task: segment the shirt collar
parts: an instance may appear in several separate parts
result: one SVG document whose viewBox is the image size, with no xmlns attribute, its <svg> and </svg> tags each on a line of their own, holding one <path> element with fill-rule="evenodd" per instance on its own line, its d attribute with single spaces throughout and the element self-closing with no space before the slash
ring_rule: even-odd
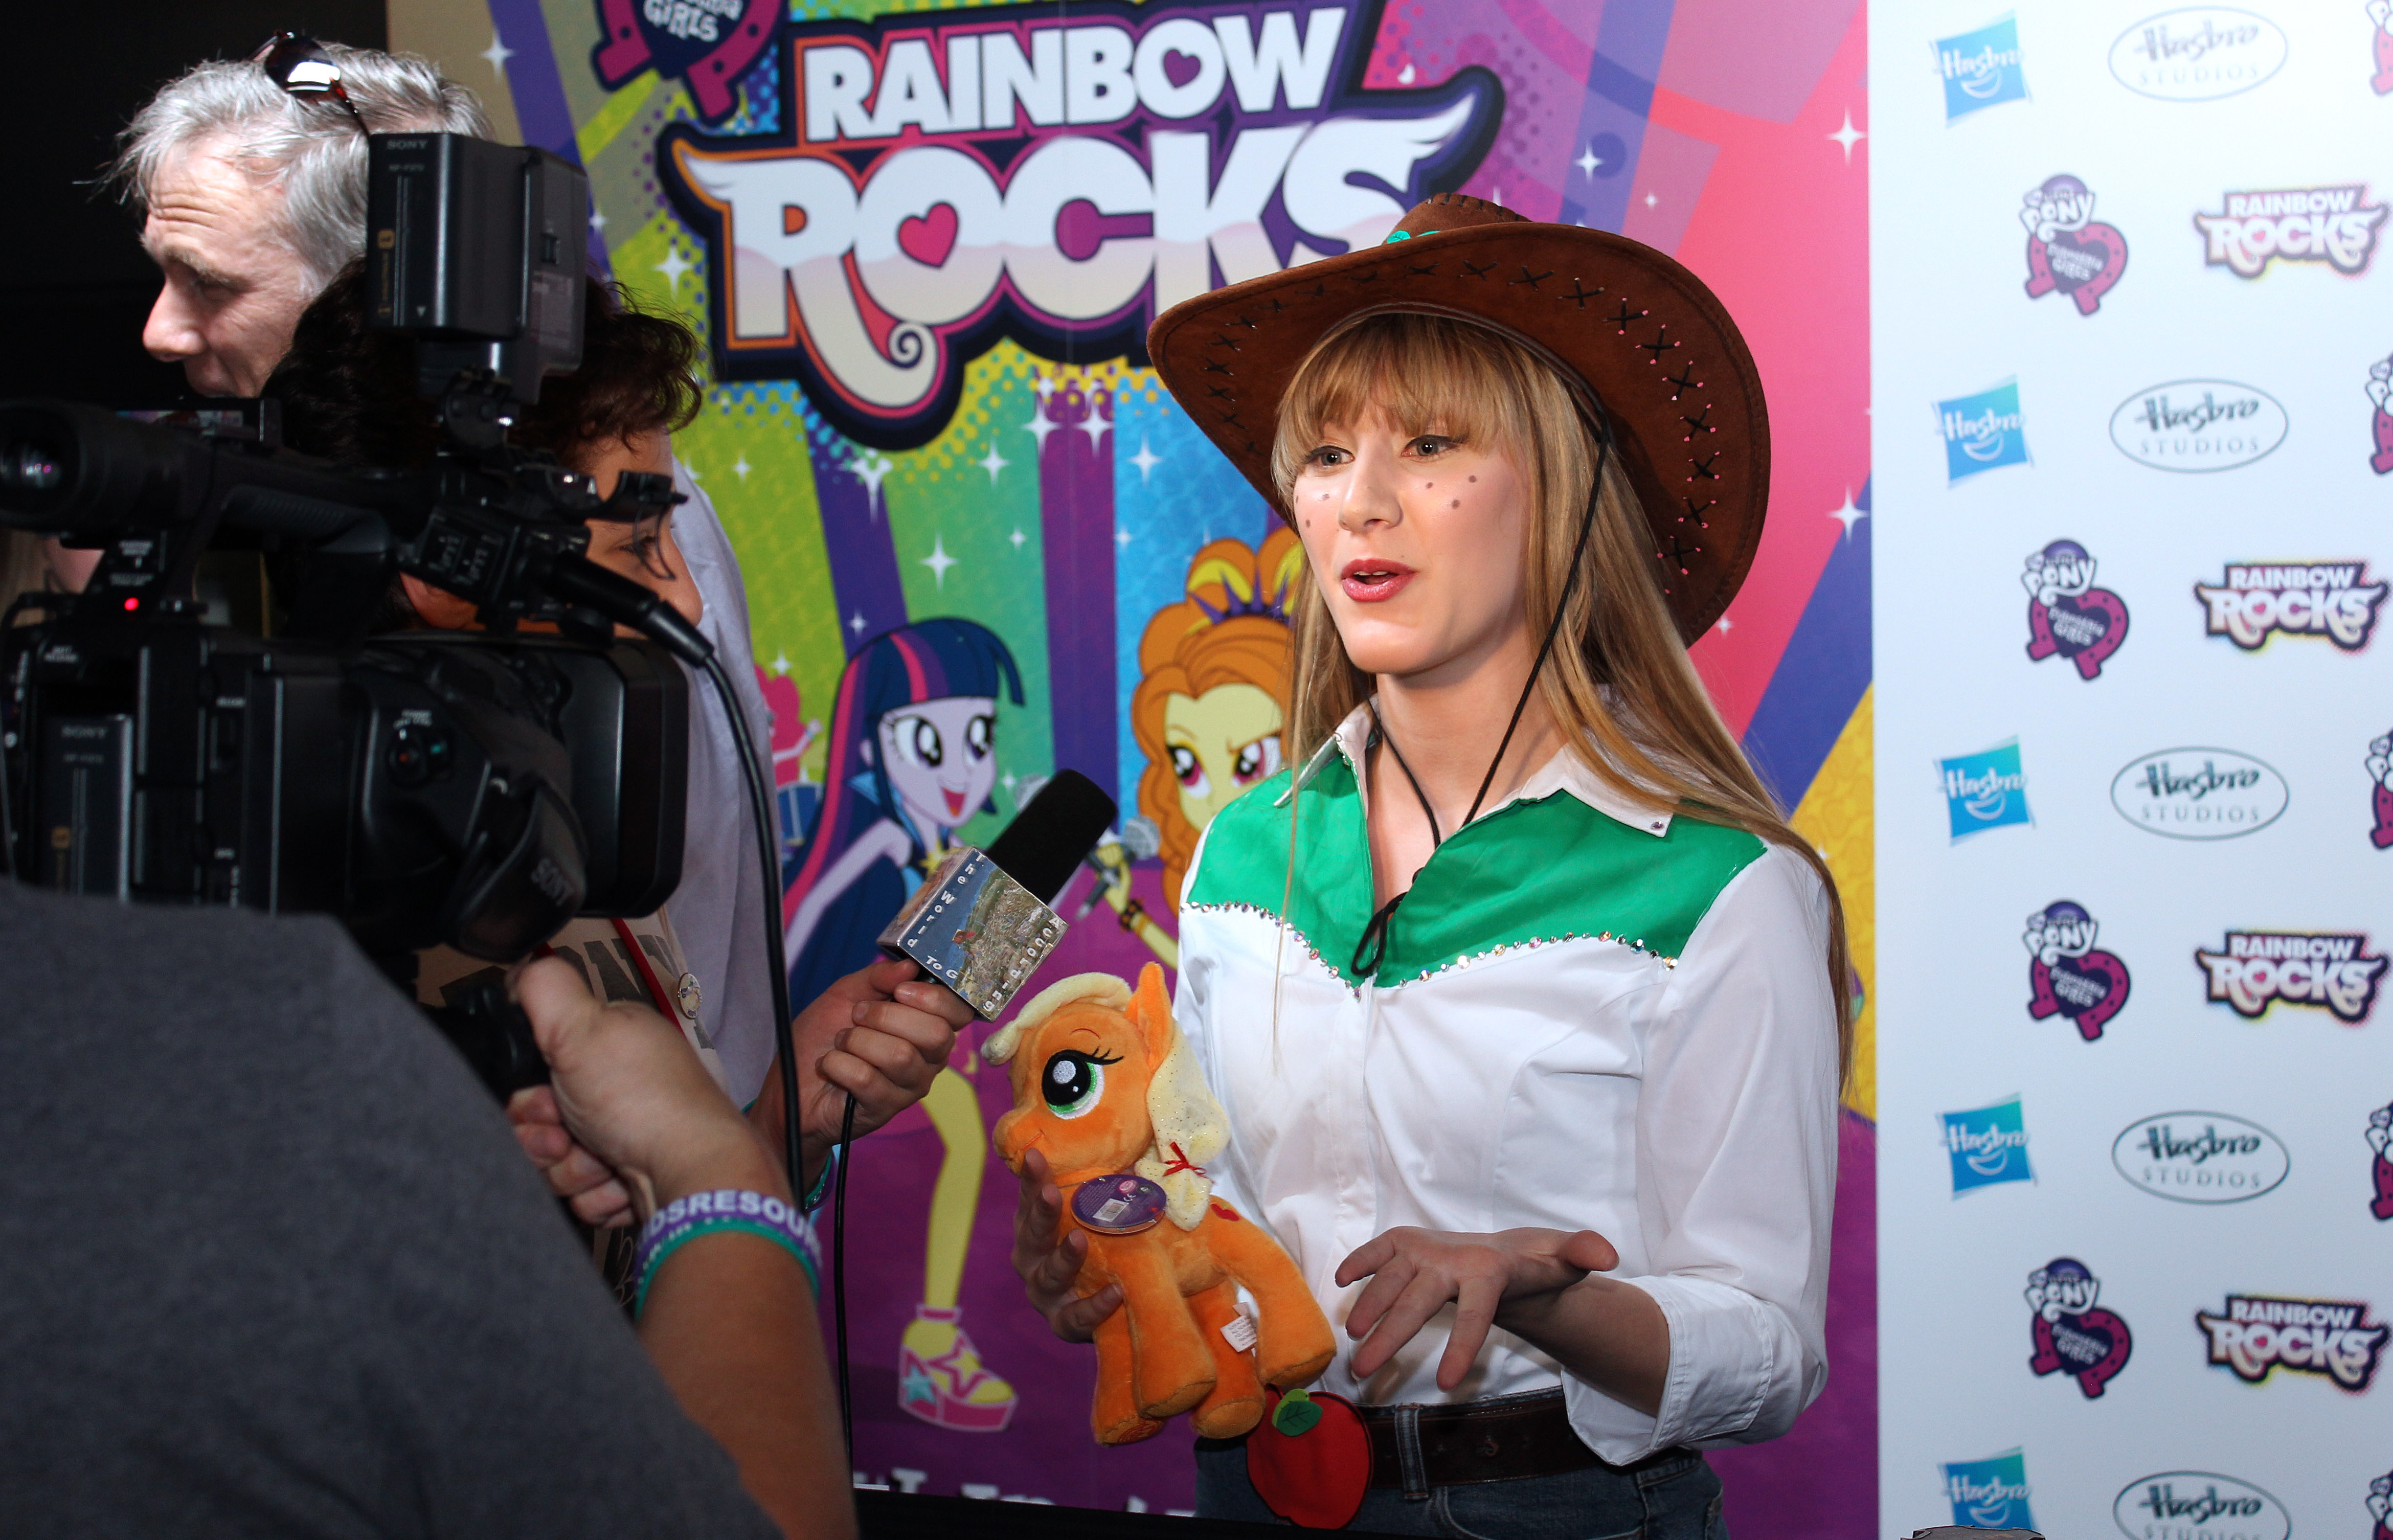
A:
<svg viewBox="0 0 2393 1540">
<path fill-rule="evenodd" d="M 1516 802 L 1537 801 L 1561 790 L 1628 828 L 1658 838 L 1667 835 L 1674 815 L 1626 799 L 1598 777 L 1579 757 L 1565 750 L 1559 750 L 1503 800 L 1481 811 L 1482 819 Z M 1367 815 L 1366 777 L 1361 772 L 1371 727 L 1368 703 L 1356 708 L 1299 774 L 1294 784 L 1299 788 L 1314 775 L 1333 747 L 1355 772 L 1358 795 Z"/>
</svg>

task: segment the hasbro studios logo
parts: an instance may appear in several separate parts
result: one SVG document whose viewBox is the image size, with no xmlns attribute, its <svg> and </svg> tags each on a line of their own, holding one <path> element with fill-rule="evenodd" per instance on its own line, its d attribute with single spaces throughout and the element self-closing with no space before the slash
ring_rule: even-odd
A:
<svg viewBox="0 0 2393 1540">
<path fill-rule="evenodd" d="M 1941 1115 L 1942 1141 L 1949 1158 L 1954 1195 L 1993 1185 L 2034 1181 L 2027 1148 L 2028 1142 L 2020 1098 L 2014 1097 L 1990 1106 Z"/>
<path fill-rule="evenodd" d="M 2292 1529 L 2289 1512 L 2271 1494 L 2236 1478 L 2208 1471 L 2175 1470 L 2142 1476 L 2125 1486 L 2114 1500 L 2114 1522 L 2130 1540 L 2287 1540 Z"/>
<path fill-rule="evenodd" d="M 2115 79 L 2136 93 L 2161 100 L 2187 102 L 2216 99 L 2247 91 L 2271 78 L 2285 63 L 2290 46 L 2285 33 L 2269 19 L 2245 10 L 2216 7 L 2199 7 L 2169 11 L 2142 20 L 2119 35 L 2112 46 L 2108 62 Z"/>
<path fill-rule="evenodd" d="M 2025 777 L 2016 737 L 1980 752 L 1938 761 L 1940 784 L 1947 802 L 1950 836 L 1953 842 L 2002 827 L 2032 824 L 2033 817 L 2024 790 Z"/>
<path fill-rule="evenodd" d="M 2169 382 L 2142 389 L 2114 409 L 2110 424 L 2111 438 L 2121 452 L 2147 466 L 2173 472 L 2207 473 L 2240 467 L 2262 459 L 2282 444 L 2290 429 L 2287 412 L 2274 398 L 2254 386 L 2226 380 L 2194 379 Z"/>
<path fill-rule="evenodd" d="M 1947 451 L 1948 486 L 1992 469 L 2030 463 L 2017 382 L 2010 379 L 1980 393 L 1936 403 L 1937 426 Z"/>
<path fill-rule="evenodd" d="M 2180 840 L 2212 841 L 2243 837 L 2272 824 L 2287 808 L 2290 790 L 2277 770 L 2254 757 L 2218 747 L 2185 747 L 2160 750 L 2133 760 L 2114 776 L 2110 797 L 2122 817 L 2149 832 Z"/>
<path fill-rule="evenodd" d="M 1942 79 L 1947 123 L 2001 103 L 2027 98 L 2015 18 L 2007 15 L 1996 21 L 1969 33 L 1937 40 L 1934 48 L 1939 72 Z"/>
</svg>

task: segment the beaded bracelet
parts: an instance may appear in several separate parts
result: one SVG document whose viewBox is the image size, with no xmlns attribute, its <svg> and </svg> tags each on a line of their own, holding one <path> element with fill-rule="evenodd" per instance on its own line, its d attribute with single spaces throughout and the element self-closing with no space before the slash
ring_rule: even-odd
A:
<svg viewBox="0 0 2393 1540">
<path fill-rule="evenodd" d="M 774 1195 L 740 1189 L 724 1189 L 688 1194 L 659 1209 L 646 1225 L 635 1255 L 633 1274 L 637 1280 L 634 1304 L 636 1315 L 659 1269 L 671 1254 L 699 1235 L 721 1230 L 738 1230 L 773 1240 L 790 1251 L 805 1271 L 811 1289 L 819 1288 L 819 1257 L 811 1225 L 793 1206 Z"/>
</svg>

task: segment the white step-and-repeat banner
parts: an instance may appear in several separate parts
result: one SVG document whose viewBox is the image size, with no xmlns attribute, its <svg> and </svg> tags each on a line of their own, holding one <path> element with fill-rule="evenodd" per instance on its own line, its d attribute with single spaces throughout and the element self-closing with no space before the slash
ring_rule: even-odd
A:
<svg viewBox="0 0 2393 1540">
<path fill-rule="evenodd" d="M 2070 1540 L 2393 1536 L 2393 1373 L 2385 1368 L 2393 1305 L 2393 1011 L 2384 985 L 2393 945 L 2393 645 L 2378 641 L 2393 565 L 2393 45 L 2384 0 L 2269 0 L 2240 8 L 2057 0 L 2018 6 L 1914 0 L 1874 7 L 1871 31 L 1879 1048 L 1881 1494 L 1889 1533 L 1941 1522 L 2033 1526 Z"/>
</svg>

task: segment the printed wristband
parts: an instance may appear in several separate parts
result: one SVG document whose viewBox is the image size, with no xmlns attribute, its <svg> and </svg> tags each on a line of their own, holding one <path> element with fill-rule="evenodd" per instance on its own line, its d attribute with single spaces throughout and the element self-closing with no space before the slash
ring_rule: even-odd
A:
<svg viewBox="0 0 2393 1540">
<path fill-rule="evenodd" d="M 812 1227 L 793 1206 L 776 1196 L 748 1190 L 724 1189 L 687 1195 L 656 1211 L 645 1228 L 635 1255 L 633 1274 L 638 1281 L 634 1309 L 642 1302 L 655 1273 L 668 1255 L 698 1234 L 718 1229 L 737 1229 L 772 1239 L 791 1252 L 807 1272 L 810 1287 L 819 1288 L 819 1259 Z"/>
<path fill-rule="evenodd" d="M 843 1156 L 843 1148 L 835 1145 L 825 1161 L 817 1181 L 804 1198 L 801 1206 L 804 1211 L 811 1213 L 821 1206 L 829 1191 L 834 1171 Z"/>
</svg>

